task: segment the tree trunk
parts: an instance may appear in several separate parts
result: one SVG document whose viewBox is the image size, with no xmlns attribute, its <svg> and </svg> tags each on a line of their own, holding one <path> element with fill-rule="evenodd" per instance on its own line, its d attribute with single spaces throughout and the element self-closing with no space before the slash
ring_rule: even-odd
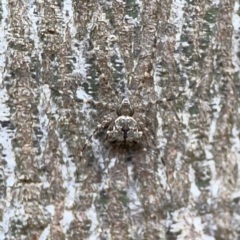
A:
<svg viewBox="0 0 240 240">
<path fill-rule="evenodd" d="M 239 201 L 240 126 L 239 111 L 240 86 L 239 47 L 240 1 L 221 0 L 217 1 L 119 0 L 38 0 L 32 1 L 2 0 L 0 4 L 1 33 L 0 38 L 1 56 L 0 60 L 1 82 L 0 97 L 1 149 L 1 184 L 0 239 L 32 239 L 104 240 L 131 239 L 138 240 L 175 239 L 234 240 L 240 238 Z M 137 130 L 143 134 L 140 142 L 136 145 L 109 141 L 109 134 L 114 130 L 114 122 L 119 116 L 118 108 L 122 99 L 128 97 L 135 112 L 130 121 L 136 120 Z M 173 101 L 174 96 L 185 90 L 187 91 Z M 160 99 L 170 100 L 163 103 Z"/>
</svg>

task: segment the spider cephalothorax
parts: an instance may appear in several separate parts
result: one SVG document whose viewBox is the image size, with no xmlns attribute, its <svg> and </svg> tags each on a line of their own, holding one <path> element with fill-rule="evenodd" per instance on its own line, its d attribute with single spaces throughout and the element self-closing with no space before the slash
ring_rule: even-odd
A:
<svg viewBox="0 0 240 240">
<path fill-rule="evenodd" d="M 133 106 L 131 104 L 128 98 L 124 98 L 121 103 L 119 107 L 117 108 L 116 112 L 118 116 L 133 116 L 134 112 Z"/>
<path fill-rule="evenodd" d="M 134 113 L 134 111 L 133 107 L 130 102 L 128 98 L 124 98 L 119 106 L 116 111 L 118 116 L 118 117 L 114 122 L 112 127 L 108 129 L 107 133 L 108 141 L 111 143 L 117 143 L 120 145 L 129 145 L 136 144 L 140 141 L 142 136 L 142 132 L 140 130 L 139 132 L 137 121 L 132 117 Z"/>
</svg>

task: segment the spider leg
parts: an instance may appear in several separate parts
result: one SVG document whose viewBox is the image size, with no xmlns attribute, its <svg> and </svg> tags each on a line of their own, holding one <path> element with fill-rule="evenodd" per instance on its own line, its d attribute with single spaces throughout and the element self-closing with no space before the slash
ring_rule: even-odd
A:
<svg viewBox="0 0 240 240">
<path fill-rule="evenodd" d="M 151 146 L 151 148 L 156 149 L 156 145 L 154 139 L 154 138 L 150 133 L 149 135 L 149 131 L 142 121 L 140 121 L 142 120 L 138 121 L 138 125 L 139 131 L 140 129 L 143 133 L 143 135 L 148 146 Z M 149 143 L 149 139 L 150 137 L 150 141 Z M 150 143 L 151 141 L 151 145 Z"/>
<path fill-rule="evenodd" d="M 189 90 L 193 88 L 195 85 L 199 85 L 201 81 L 207 74 L 204 74 L 203 76 L 199 78 L 188 86 L 188 87 L 174 95 L 171 95 L 170 97 L 154 100 L 156 101 L 149 101 L 142 104 L 138 104 L 136 107 L 137 111 L 144 109 L 150 105 L 160 104 L 173 101 L 180 97 Z"/>
<path fill-rule="evenodd" d="M 175 100 L 185 93 L 189 90 L 193 88 L 195 85 L 199 85 L 200 84 L 202 80 L 207 74 L 205 74 L 199 78 L 195 81 L 191 83 L 188 87 L 181 91 L 180 91 L 175 95 L 173 95 L 167 98 L 159 99 L 155 101 L 152 102 L 152 104 L 160 104 L 166 102 L 174 101 Z"/>
<path fill-rule="evenodd" d="M 50 90 L 51 89 L 54 92 L 58 93 L 59 95 L 64 96 L 70 98 L 75 101 L 80 103 L 89 104 L 90 104 L 94 106 L 103 108 L 107 109 L 112 110 L 112 111 L 116 109 L 116 108 L 115 104 L 111 103 L 102 102 L 96 101 L 92 99 L 83 99 L 77 98 L 71 95 L 72 94 L 67 94 L 60 90 L 58 90 L 50 86 L 48 86 Z M 38 82 L 42 84 L 42 85 L 46 85 L 44 83 L 38 80 Z"/>
<path fill-rule="evenodd" d="M 84 144 L 81 150 L 80 156 L 80 160 L 81 160 L 82 154 L 86 147 L 89 143 L 91 139 L 102 127 L 102 125 L 99 125 L 91 134 L 87 139 Z"/>
<path fill-rule="evenodd" d="M 108 77 L 104 74 L 100 68 L 100 67 L 97 63 L 96 68 L 96 69 L 99 75 L 99 84 L 101 91 L 102 95 L 106 96 L 105 95 L 107 94 L 110 97 L 112 101 L 117 103 L 118 101 L 119 91 L 117 89 L 113 89 L 113 87 L 109 84 Z M 109 98 L 108 100 L 110 100 Z"/>
<path fill-rule="evenodd" d="M 90 142 L 90 141 L 94 135 L 100 131 L 102 129 L 106 128 L 112 123 L 113 119 L 112 118 L 108 118 L 106 119 L 102 122 L 102 123 L 97 126 L 97 127 L 86 140 L 85 143 L 84 143 L 80 153 L 80 162 L 82 157 L 84 151 L 86 147 Z"/>
<path fill-rule="evenodd" d="M 153 104 L 159 104 L 172 101 L 176 100 L 178 98 L 194 86 L 196 83 L 195 83 L 191 85 L 187 88 L 181 91 L 180 91 L 175 95 L 171 95 L 170 97 L 166 98 L 159 99 L 155 101 L 150 102 Z"/>
</svg>

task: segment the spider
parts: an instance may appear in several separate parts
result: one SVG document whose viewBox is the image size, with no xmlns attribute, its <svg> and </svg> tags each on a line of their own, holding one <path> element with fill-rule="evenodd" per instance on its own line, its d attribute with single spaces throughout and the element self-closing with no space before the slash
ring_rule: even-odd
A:
<svg viewBox="0 0 240 240">
<path fill-rule="evenodd" d="M 102 130 L 106 130 L 106 141 L 112 145 L 117 146 L 128 149 L 135 148 L 136 146 L 140 147 L 143 140 L 144 134 L 148 130 L 144 124 L 135 117 L 135 113 L 154 106 L 159 105 L 176 100 L 178 98 L 196 85 L 202 77 L 201 77 L 185 89 L 179 92 L 175 95 L 165 98 L 159 99 L 152 101 L 150 100 L 146 102 L 140 103 L 134 105 L 128 96 L 124 96 L 122 100 L 118 104 L 114 103 L 101 102 L 90 99 L 82 99 L 74 97 L 54 88 L 49 86 L 52 91 L 56 92 L 61 95 L 69 97 L 75 101 L 85 104 L 90 104 L 99 108 L 103 108 L 107 109 L 111 112 L 115 111 L 115 116 L 109 116 L 103 119 L 101 123 L 96 128 L 87 139 L 83 145 L 80 155 L 80 160 L 86 147 L 89 143 L 94 135 L 98 133 Z M 136 92 L 139 92 L 142 86 L 139 86 Z M 103 79 L 106 77 L 102 74 L 101 77 Z M 43 84 L 42 82 L 39 83 Z"/>
</svg>

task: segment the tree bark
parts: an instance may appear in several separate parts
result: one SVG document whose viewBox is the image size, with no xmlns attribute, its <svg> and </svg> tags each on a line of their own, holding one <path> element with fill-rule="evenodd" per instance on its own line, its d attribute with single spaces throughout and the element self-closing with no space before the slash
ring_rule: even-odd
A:
<svg viewBox="0 0 240 240">
<path fill-rule="evenodd" d="M 237 0 L 202 1 L 134 0 L 64 0 L 38 0 L 32 1 L 2 0 L 0 6 L 0 67 L 1 75 L 0 104 L 0 120 L 1 184 L 0 239 L 66 239 L 71 240 L 136 239 L 149 240 L 153 239 L 234 240 L 240 238 L 239 203 L 240 123 L 239 115 L 240 81 L 239 40 L 240 6 Z M 135 111 L 133 117 L 137 122 L 139 130 L 144 133 L 139 147 L 130 146 L 120 147 L 107 142 L 107 133 L 118 116 L 116 110 L 123 97 L 128 97 Z M 189 89 L 174 101 L 152 105 L 147 103 L 179 94 L 184 89 Z M 98 104 L 78 102 L 74 98 L 95 100 Z M 85 141 L 94 133 L 86 148 L 82 151 Z"/>
</svg>

